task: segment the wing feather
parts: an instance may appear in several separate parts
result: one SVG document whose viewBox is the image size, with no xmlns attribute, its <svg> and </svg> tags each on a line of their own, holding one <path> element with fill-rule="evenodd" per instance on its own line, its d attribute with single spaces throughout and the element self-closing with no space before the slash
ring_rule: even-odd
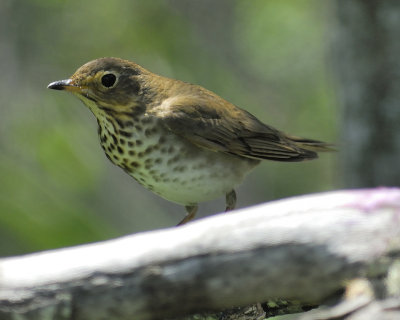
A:
<svg viewBox="0 0 400 320">
<path fill-rule="evenodd" d="M 291 137 L 261 122 L 248 112 L 237 107 L 217 96 L 210 95 L 200 98 L 196 96 L 181 96 L 170 99 L 152 110 L 152 114 L 159 118 L 166 128 L 200 147 L 218 152 L 223 152 L 243 157 L 258 159 L 267 159 L 281 161 L 300 161 L 317 157 L 316 151 L 327 151 L 327 144 L 314 140 Z"/>
</svg>

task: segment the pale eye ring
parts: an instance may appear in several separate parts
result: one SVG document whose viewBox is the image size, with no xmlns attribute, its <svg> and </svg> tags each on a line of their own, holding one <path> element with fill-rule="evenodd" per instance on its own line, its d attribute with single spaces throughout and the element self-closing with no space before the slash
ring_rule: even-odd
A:
<svg viewBox="0 0 400 320">
<path fill-rule="evenodd" d="M 101 82 L 104 87 L 109 88 L 113 87 L 116 82 L 117 78 L 116 77 L 113 73 L 108 73 L 104 75 L 103 75 L 101 79 Z"/>
</svg>

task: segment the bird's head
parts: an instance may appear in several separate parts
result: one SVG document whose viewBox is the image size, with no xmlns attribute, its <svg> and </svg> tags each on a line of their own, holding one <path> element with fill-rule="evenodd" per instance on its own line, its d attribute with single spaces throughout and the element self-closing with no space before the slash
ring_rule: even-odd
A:
<svg viewBox="0 0 400 320">
<path fill-rule="evenodd" d="M 64 90 L 73 93 L 89 107 L 94 114 L 98 117 L 100 112 L 99 109 L 117 113 L 135 111 L 134 109 L 140 107 L 141 93 L 142 89 L 143 79 L 149 72 L 138 65 L 129 61 L 116 58 L 101 58 L 89 62 L 80 67 L 69 79 L 52 82 L 47 87 L 55 90 Z"/>
</svg>

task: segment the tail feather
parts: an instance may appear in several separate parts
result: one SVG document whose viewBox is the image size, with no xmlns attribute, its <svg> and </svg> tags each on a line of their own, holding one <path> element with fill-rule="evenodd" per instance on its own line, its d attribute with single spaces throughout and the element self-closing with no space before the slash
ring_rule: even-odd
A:
<svg viewBox="0 0 400 320">
<path fill-rule="evenodd" d="M 320 152 L 327 152 L 338 151 L 334 148 L 334 144 L 326 143 L 321 141 L 304 138 L 293 136 L 288 136 L 287 134 L 286 138 L 293 142 L 300 148 L 311 151 Z"/>
<path fill-rule="evenodd" d="M 332 144 L 325 143 L 320 141 L 281 134 L 282 135 L 277 135 L 275 140 L 271 139 L 271 137 L 265 138 L 262 136 L 248 137 L 237 140 L 241 142 L 234 145 L 231 144 L 228 152 L 234 154 L 249 158 L 270 160 L 288 162 L 294 162 L 314 159 L 318 157 L 318 152 L 322 152 L 335 151 Z M 235 152 L 230 151 L 235 149 Z"/>
</svg>

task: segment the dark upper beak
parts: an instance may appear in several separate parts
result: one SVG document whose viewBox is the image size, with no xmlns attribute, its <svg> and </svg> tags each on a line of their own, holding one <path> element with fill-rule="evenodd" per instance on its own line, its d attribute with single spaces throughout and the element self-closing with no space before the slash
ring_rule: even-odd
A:
<svg viewBox="0 0 400 320">
<path fill-rule="evenodd" d="M 65 87 L 71 86 L 71 80 L 69 79 L 65 79 L 67 80 L 61 80 L 50 83 L 47 88 L 57 90 L 63 90 L 67 88 Z"/>
<path fill-rule="evenodd" d="M 47 88 L 57 90 L 65 90 L 71 92 L 83 93 L 81 92 L 87 87 L 81 86 L 77 86 L 71 79 L 67 79 L 65 80 L 61 80 L 50 83 Z"/>
</svg>

